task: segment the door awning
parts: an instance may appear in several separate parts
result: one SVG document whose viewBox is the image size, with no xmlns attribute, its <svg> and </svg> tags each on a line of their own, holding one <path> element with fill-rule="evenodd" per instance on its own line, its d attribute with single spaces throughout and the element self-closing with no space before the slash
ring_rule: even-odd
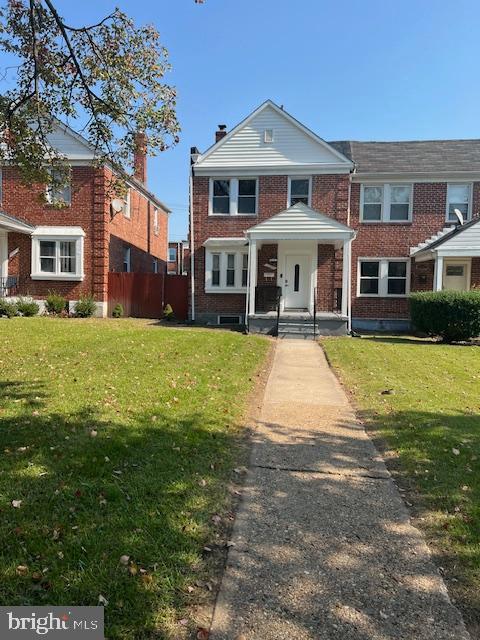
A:
<svg viewBox="0 0 480 640">
<path fill-rule="evenodd" d="M 320 240 L 326 243 L 332 243 L 336 244 L 342 241 L 354 239 L 356 235 L 355 230 L 339 222 L 333 218 L 317 211 L 302 203 L 297 203 L 253 227 L 249 228 L 246 232 L 246 237 L 252 240 Z"/>
<path fill-rule="evenodd" d="M 23 233 L 31 235 L 34 231 L 35 227 L 23 221 L 0 210 L 0 230 L 8 231 L 12 232 Z"/>
</svg>

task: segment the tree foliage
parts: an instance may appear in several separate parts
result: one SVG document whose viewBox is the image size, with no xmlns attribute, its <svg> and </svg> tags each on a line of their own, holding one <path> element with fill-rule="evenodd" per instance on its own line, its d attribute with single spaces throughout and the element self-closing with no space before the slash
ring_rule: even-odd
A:
<svg viewBox="0 0 480 640">
<path fill-rule="evenodd" d="M 56 185 L 67 181 L 68 168 L 65 158 L 49 144 L 49 138 L 59 121 L 64 122 L 87 139 L 93 148 L 96 162 L 109 164 L 120 173 L 131 173 L 136 132 L 142 131 L 146 137 L 148 154 L 155 155 L 177 142 L 179 129 L 175 111 L 176 90 L 164 82 L 164 76 L 170 69 L 167 50 L 161 45 L 159 33 L 153 26 L 136 27 L 126 14 L 116 9 L 97 23 L 80 27 L 67 24 L 50 0 L 9 0 L 0 11 L 0 50 L 12 58 L 15 76 L 13 85 L 0 96 L 0 135 L 5 143 L 0 146 L 0 159 L 17 165 L 26 183 L 39 182 Z"/>
</svg>

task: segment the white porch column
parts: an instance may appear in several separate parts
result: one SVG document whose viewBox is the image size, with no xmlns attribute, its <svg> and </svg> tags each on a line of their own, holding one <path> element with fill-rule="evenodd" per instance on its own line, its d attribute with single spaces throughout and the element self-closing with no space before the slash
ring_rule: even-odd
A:
<svg viewBox="0 0 480 640">
<path fill-rule="evenodd" d="M 351 239 L 343 241 L 343 251 L 342 274 L 342 293 L 341 310 L 342 316 L 349 316 L 349 292 L 351 284 Z"/>
<path fill-rule="evenodd" d="M 435 260 L 434 267 L 434 285 L 433 287 L 434 291 L 441 291 L 443 287 L 443 263 L 444 261 L 443 256 L 439 256 L 437 255 Z"/>
<path fill-rule="evenodd" d="M 249 274 L 249 315 L 253 315 L 255 312 L 255 292 L 257 280 L 257 244 L 256 240 L 251 239 L 250 242 L 250 248 L 249 255 L 250 253 Z"/>
</svg>

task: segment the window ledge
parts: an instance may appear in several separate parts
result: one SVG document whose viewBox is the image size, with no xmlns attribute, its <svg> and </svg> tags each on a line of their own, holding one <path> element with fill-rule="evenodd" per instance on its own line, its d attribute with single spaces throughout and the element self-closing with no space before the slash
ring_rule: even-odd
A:
<svg viewBox="0 0 480 640">
<path fill-rule="evenodd" d="M 408 298 L 408 293 L 406 294 L 400 294 L 396 295 L 392 294 L 388 295 L 368 294 L 358 294 L 357 297 L 358 298 L 383 299 L 390 299 L 394 298 L 396 299 L 401 298 L 399 299 L 404 299 Z"/>
<path fill-rule="evenodd" d="M 32 280 L 59 281 L 84 281 L 84 275 L 80 275 L 74 274 L 70 275 L 64 274 L 65 275 L 51 274 L 31 274 L 30 277 Z"/>
<path fill-rule="evenodd" d="M 412 225 L 413 221 L 412 220 L 404 221 L 371 221 L 359 219 L 361 224 L 374 225 L 399 225 L 403 226 Z"/>
<path fill-rule="evenodd" d="M 247 290 L 247 287 L 239 288 L 231 287 L 227 288 L 223 287 L 205 287 L 205 293 L 234 294 L 246 294 Z"/>
<path fill-rule="evenodd" d="M 210 213 L 209 212 L 208 217 L 215 218 L 253 218 L 258 217 L 258 213 L 250 214 L 243 214 L 239 213 L 235 214 L 220 214 Z"/>
</svg>

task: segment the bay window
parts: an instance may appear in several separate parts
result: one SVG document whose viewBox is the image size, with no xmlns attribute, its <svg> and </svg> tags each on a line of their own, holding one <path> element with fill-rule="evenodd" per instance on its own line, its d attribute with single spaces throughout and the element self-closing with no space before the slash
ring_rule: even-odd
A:
<svg viewBox="0 0 480 640">
<path fill-rule="evenodd" d="M 409 262 L 407 259 L 389 258 L 360 258 L 358 266 L 358 296 L 399 297 L 407 295 L 409 291 Z"/>
<path fill-rule="evenodd" d="M 379 184 L 377 185 L 362 185 L 361 192 L 361 196 L 360 217 L 362 222 L 410 222 L 412 215 L 412 197 L 413 189 L 411 184 Z"/>
<path fill-rule="evenodd" d="M 39 280 L 82 280 L 84 276 L 83 271 L 83 245 L 84 231 L 79 227 L 37 227 L 32 235 L 32 257 L 31 278 Z"/>
<path fill-rule="evenodd" d="M 216 178 L 210 180 L 210 196 L 209 209 L 210 215 L 256 215 L 257 211 L 258 189 L 258 182 L 256 178 Z"/>
<path fill-rule="evenodd" d="M 447 203 L 446 220 L 450 222 L 458 222 L 457 218 L 454 212 L 455 209 L 458 209 L 466 220 L 470 218 L 471 185 L 472 184 L 459 184 L 449 183 L 447 186 Z"/>
<path fill-rule="evenodd" d="M 242 292 L 246 289 L 248 276 L 248 255 L 245 250 L 239 250 L 229 247 L 221 251 L 213 251 L 206 250 L 205 289 L 206 292 Z"/>
</svg>

